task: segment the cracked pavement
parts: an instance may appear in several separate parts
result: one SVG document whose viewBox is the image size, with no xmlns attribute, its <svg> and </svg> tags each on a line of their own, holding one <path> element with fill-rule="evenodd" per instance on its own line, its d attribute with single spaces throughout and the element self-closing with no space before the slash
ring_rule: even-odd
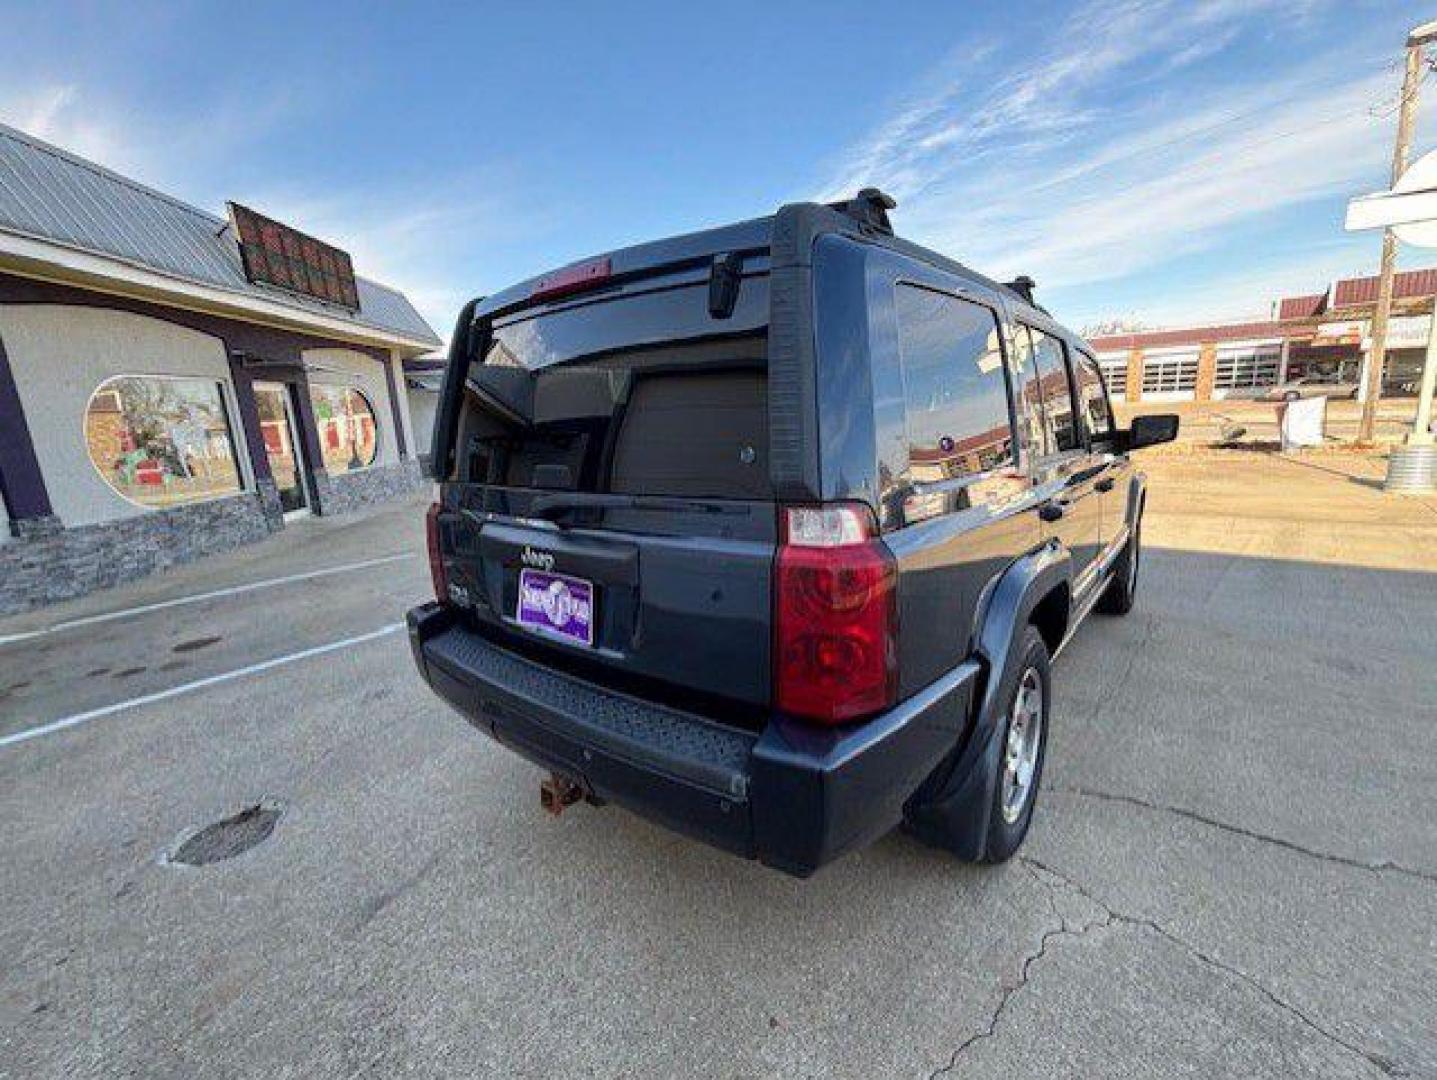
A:
<svg viewBox="0 0 1437 1080">
<path fill-rule="evenodd" d="M 1000 868 L 964 867 L 897 834 L 801 883 L 699 846 L 615 809 L 575 808 L 556 821 L 538 811 L 538 771 L 473 734 L 418 683 L 401 634 L 142 707 L 0 751 L 0 1077 L 727 1076 L 1437 1077 L 1437 670 L 1431 638 L 1437 581 L 1426 540 L 1400 522 L 1379 550 L 1349 542 L 1389 510 L 1375 491 L 1314 469 L 1195 476 L 1192 461 L 1157 459 L 1139 606 L 1127 620 L 1093 617 L 1057 663 L 1049 761 L 1033 830 L 1019 858 Z M 0 648 L 1 731 L 375 628 L 429 587 L 419 559 L 370 574 L 263 592 Z M 422 544 L 419 515 L 405 512 L 297 528 L 282 547 L 213 560 L 136 591 L 135 602 Z M 266 797 L 286 807 L 272 837 L 246 855 L 199 869 L 161 864 L 174 838 Z M 1209 483 L 1276 493 L 1277 509 L 1230 499 L 1231 520 L 1213 521 Z M 1326 502 L 1320 516 L 1293 502 L 1303 491 Z M 218 634 L 214 645 L 174 654 L 175 645 Z M 80 615 L 119 601 L 118 594 L 64 611 Z"/>
</svg>

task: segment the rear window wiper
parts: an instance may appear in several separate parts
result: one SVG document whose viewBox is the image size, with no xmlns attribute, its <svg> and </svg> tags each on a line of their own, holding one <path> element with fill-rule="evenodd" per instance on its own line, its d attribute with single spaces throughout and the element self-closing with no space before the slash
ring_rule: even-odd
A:
<svg viewBox="0 0 1437 1080">
<path fill-rule="evenodd" d="M 553 521 L 557 524 L 591 524 L 601 520 L 604 512 L 611 509 L 629 509 L 638 505 L 638 498 L 628 495 L 606 495 L 590 493 L 557 493 L 540 496 L 528 509 L 525 516 L 541 520 Z M 573 514 L 573 520 L 567 521 L 559 520 Z"/>
<path fill-rule="evenodd" d="M 551 521 L 562 526 L 594 523 L 601 519 L 604 511 L 622 509 L 635 509 L 659 512 L 694 511 L 712 514 L 749 514 L 751 509 L 745 505 L 727 504 L 721 500 L 670 498 L 640 495 L 557 492 L 539 496 L 523 515 L 530 518 Z M 575 515 L 572 520 L 560 520 L 571 514 Z"/>
</svg>

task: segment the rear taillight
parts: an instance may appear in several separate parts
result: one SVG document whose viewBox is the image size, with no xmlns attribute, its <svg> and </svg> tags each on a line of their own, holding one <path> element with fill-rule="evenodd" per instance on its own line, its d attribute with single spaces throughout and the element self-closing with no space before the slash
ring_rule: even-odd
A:
<svg viewBox="0 0 1437 1080">
<path fill-rule="evenodd" d="M 877 537 L 871 512 L 860 504 L 786 507 L 781 513 L 781 546 L 776 560 L 774 651 L 776 708 L 787 714 L 828 725 L 845 723 L 882 711 L 895 703 L 897 686 L 897 641 L 896 571 L 892 554 Z"/>
<path fill-rule="evenodd" d="M 439 524 L 438 518 L 441 511 L 441 504 L 436 502 L 431 505 L 426 514 L 426 529 L 427 547 L 435 598 L 442 603 L 448 602 L 447 579 L 443 564 L 440 545 Z"/>
</svg>

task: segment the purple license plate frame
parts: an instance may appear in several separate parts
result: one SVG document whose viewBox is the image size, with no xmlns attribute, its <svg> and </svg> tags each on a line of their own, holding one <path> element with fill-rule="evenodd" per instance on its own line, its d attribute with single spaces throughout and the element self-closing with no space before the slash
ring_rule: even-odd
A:
<svg viewBox="0 0 1437 1080">
<path fill-rule="evenodd" d="M 516 608 L 516 621 L 526 629 L 566 642 L 592 647 L 594 642 L 594 586 L 589 580 L 562 574 L 525 568 L 520 570 Z"/>
</svg>

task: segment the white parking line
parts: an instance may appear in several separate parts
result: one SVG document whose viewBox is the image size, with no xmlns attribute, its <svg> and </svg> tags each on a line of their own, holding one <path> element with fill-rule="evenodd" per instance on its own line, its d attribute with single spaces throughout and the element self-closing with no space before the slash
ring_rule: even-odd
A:
<svg viewBox="0 0 1437 1080">
<path fill-rule="evenodd" d="M 33 630 L 0 636 L 0 647 L 80 627 L 99 624 L 161 610 L 342 573 L 363 569 L 418 557 L 419 552 L 405 552 L 397 554 L 237 585 L 229 587 L 99 614 L 67 620 Z"/>
<path fill-rule="evenodd" d="M 367 633 L 324 644 L 124 701 L 79 713 L 36 727 L 19 731 L 0 737 L 0 749 L 64 730 L 129 709 L 165 700 L 251 675 L 257 674 L 285 665 L 377 639 L 404 629 L 405 623 L 397 622 Z"/>
</svg>

